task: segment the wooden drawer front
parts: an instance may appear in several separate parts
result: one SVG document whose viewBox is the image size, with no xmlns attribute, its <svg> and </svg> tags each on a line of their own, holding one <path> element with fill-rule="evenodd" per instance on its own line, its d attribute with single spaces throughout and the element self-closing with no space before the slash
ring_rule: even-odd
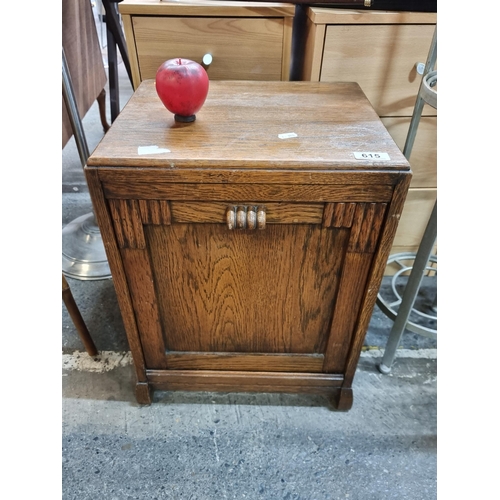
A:
<svg viewBox="0 0 500 500">
<path fill-rule="evenodd" d="M 434 25 L 404 25 L 400 24 L 382 25 L 327 25 L 320 77 L 320 81 L 357 81 L 380 116 L 411 116 L 422 77 L 416 72 L 415 63 L 426 62 L 434 30 Z M 436 115 L 436 110 L 426 104 L 423 115 Z"/>
<path fill-rule="evenodd" d="M 267 202 L 263 204 L 256 202 L 239 202 L 234 204 L 225 202 L 174 202 L 170 203 L 172 218 L 172 223 L 191 223 L 195 222 L 206 223 L 226 223 L 227 219 L 226 215 L 229 206 L 243 206 L 245 207 L 263 205 L 266 210 L 266 224 L 287 224 L 302 223 L 321 224 L 323 220 L 323 215 L 324 203 L 319 203 L 315 204 L 283 203 Z"/>
<path fill-rule="evenodd" d="M 422 117 L 420 121 L 412 151 L 409 160 L 413 173 L 411 188 L 437 188 L 437 117 Z M 411 117 L 386 117 L 381 119 L 399 148 L 403 151 L 411 119 Z"/>
<path fill-rule="evenodd" d="M 141 81 L 147 79 L 155 78 L 156 72 L 161 63 L 172 58 L 181 57 L 201 62 L 204 55 L 209 52 L 214 58 L 208 69 L 209 79 L 220 80 L 228 79 L 245 80 L 282 80 L 282 75 L 284 24 L 283 18 L 248 18 L 182 17 L 178 18 L 160 17 L 140 17 L 136 16 L 132 19 Z"/>
</svg>

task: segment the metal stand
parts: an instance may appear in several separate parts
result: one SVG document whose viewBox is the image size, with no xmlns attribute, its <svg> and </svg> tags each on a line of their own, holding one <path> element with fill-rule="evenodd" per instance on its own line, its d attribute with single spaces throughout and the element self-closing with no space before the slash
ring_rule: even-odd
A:
<svg viewBox="0 0 500 500">
<path fill-rule="evenodd" d="M 412 311 L 423 280 L 424 275 L 428 270 L 430 261 L 437 262 L 437 258 L 431 255 L 437 236 L 437 201 L 436 201 L 416 255 L 404 292 L 384 353 L 382 361 L 378 367 L 381 373 L 390 373 L 395 354 L 405 328 L 412 329 L 413 325 L 409 324 L 409 318 Z M 434 69 L 437 56 L 437 27 L 436 27 L 431 45 L 422 80 L 417 97 L 403 153 L 408 160 L 410 157 L 424 105 L 428 104 L 437 109 L 437 93 L 433 88 L 437 82 L 437 73 Z M 383 311 L 387 313 L 387 306 L 379 294 L 377 303 Z M 422 333 L 422 329 L 414 328 L 415 333 Z M 435 302 L 432 307 L 437 310 Z M 438 271 L 432 267 L 433 273 Z M 397 260 L 397 255 L 391 258 Z"/>
<path fill-rule="evenodd" d="M 119 14 L 117 10 L 117 4 L 123 0 L 101 0 L 106 12 L 106 28 L 108 61 L 108 69 L 110 96 L 110 103 L 111 119 L 112 123 L 120 113 L 118 71 L 117 48 L 120 52 L 122 59 L 131 83 L 133 85 L 131 69 L 126 46 L 126 42 L 121 28 Z"/>
<path fill-rule="evenodd" d="M 62 235 L 62 271 L 65 276 L 82 280 L 95 280 L 112 278 L 100 232 L 92 212 L 76 219 L 63 228 Z M 89 156 L 88 148 L 75 97 L 64 50 L 62 48 L 62 93 L 67 108 L 81 161 L 83 167 L 85 166 Z"/>
</svg>

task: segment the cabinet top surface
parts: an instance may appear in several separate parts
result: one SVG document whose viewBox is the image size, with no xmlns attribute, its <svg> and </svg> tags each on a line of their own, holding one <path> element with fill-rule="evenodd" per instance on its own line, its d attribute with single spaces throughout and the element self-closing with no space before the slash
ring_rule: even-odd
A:
<svg viewBox="0 0 500 500">
<path fill-rule="evenodd" d="M 178 0 L 174 1 L 150 0 L 125 0 L 117 5 L 121 14 L 142 15 L 210 15 L 263 16 L 270 15 L 293 16 L 295 13 L 295 5 L 286 3 L 276 2 L 265 2 L 259 1 L 255 2 L 216 0 L 207 1 L 199 0 Z"/>
<path fill-rule="evenodd" d="M 427 12 L 399 11 L 370 10 L 340 9 L 320 7 L 308 7 L 306 12 L 310 20 L 316 24 L 435 24 L 437 21 L 437 13 Z"/>
<path fill-rule="evenodd" d="M 88 160 L 87 165 L 95 167 L 172 168 L 290 169 L 339 170 L 410 170 L 410 166 L 389 134 L 357 83 L 224 81 L 211 81 L 207 100 L 192 123 L 178 123 L 157 96 L 154 80 L 145 80 L 140 85 Z M 385 153 L 383 160 L 368 156 L 357 159 L 363 153 Z"/>
</svg>

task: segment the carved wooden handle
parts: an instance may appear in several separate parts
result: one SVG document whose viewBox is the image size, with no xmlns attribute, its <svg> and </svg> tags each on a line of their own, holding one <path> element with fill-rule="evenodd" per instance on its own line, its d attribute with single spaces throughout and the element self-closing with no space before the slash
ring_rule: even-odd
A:
<svg viewBox="0 0 500 500">
<path fill-rule="evenodd" d="M 226 213 L 226 217 L 227 225 L 229 230 L 238 229 L 247 229 L 251 230 L 258 229 L 260 230 L 265 229 L 266 221 L 266 206 L 250 206 L 240 205 L 238 206 L 228 206 Z"/>
</svg>

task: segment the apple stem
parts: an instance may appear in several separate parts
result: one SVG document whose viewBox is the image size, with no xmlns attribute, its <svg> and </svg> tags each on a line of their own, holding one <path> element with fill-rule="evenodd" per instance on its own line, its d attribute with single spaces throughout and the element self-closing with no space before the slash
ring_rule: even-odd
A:
<svg viewBox="0 0 500 500">
<path fill-rule="evenodd" d="M 178 64 L 181 65 L 182 65 L 182 62 L 180 57 L 178 60 Z"/>
</svg>

